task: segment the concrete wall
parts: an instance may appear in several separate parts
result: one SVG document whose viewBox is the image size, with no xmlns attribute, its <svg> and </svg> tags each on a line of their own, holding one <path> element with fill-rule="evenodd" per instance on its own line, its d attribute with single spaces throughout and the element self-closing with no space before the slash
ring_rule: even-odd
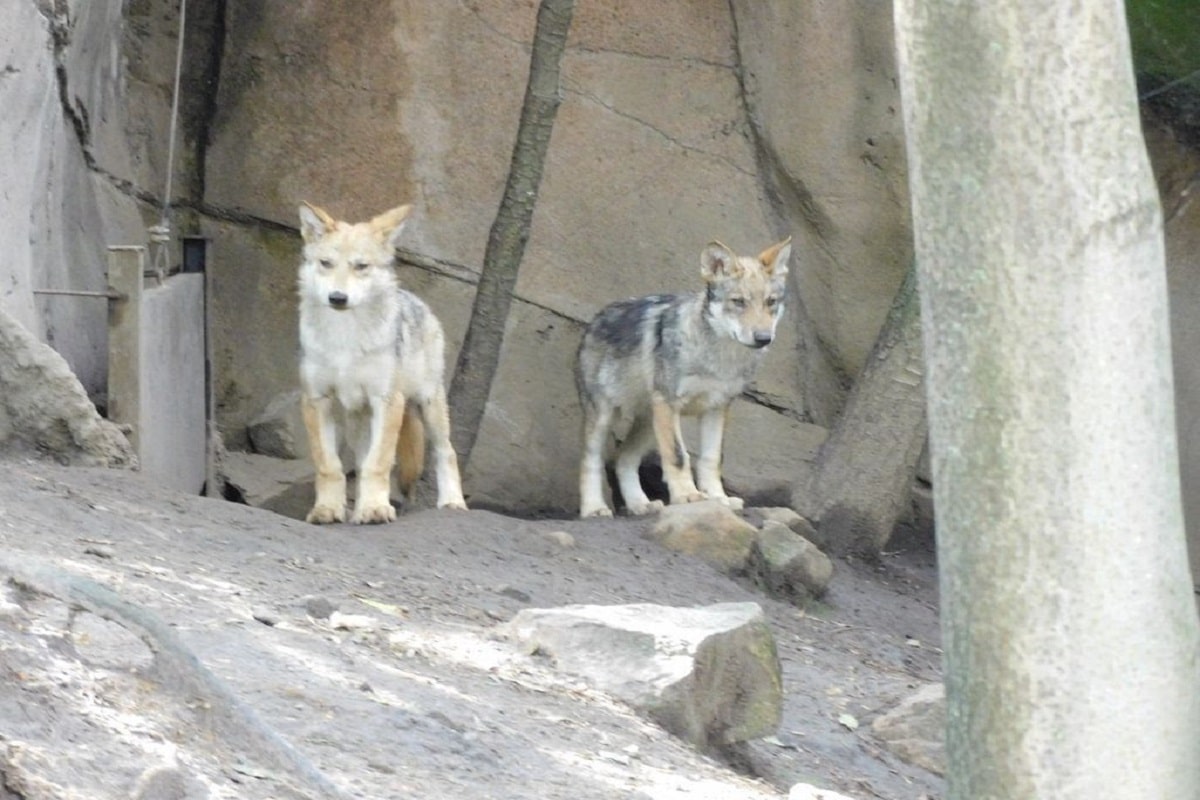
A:
<svg viewBox="0 0 1200 800">
<path fill-rule="evenodd" d="M 204 305 L 204 276 L 200 274 L 182 274 L 171 277 L 160 286 L 145 288 L 142 297 L 140 351 L 140 384 L 138 454 L 142 471 L 159 484 L 198 494 L 205 482 L 206 462 Z"/>
</svg>

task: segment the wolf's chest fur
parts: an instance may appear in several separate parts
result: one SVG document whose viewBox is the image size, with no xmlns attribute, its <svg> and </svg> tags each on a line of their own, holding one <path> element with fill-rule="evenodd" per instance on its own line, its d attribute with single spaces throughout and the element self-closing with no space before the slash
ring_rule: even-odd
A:
<svg viewBox="0 0 1200 800">
<path fill-rule="evenodd" d="M 347 411 L 366 406 L 371 397 L 384 397 L 391 393 L 397 367 L 396 339 L 397 335 L 396 314 L 368 308 L 341 311 L 320 307 L 301 310 L 301 370 L 303 379 L 313 395 L 334 397 Z"/>
<path fill-rule="evenodd" d="M 743 354 L 739 359 L 722 359 L 715 357 L 705 363 L 702 368 L 687 373 L 674 369 L 674 365 L 664 363 L 660 365 L 660 373 L 671 388 L 670 394 L 682 401 L 681 412 L 685 414 L 697 414 L 706 410 L 723 406 L 743 391 L 752 379 L 761 353 Z"/>
<path fill-rule="evenodd" d="M 676 314 L 688 320 L 690 324 L 677 324 L 667 327 L 657 338 L 654 350 L 654 387 L 682 403 L 682 413 L 691 414 L 722 406 L 741 393 L 752 379 L 764 354 L 763 350 L 752 350 L 720 334 L 710 326 L 702 311 L 703 301 L 701 297 L 689 297 L 674 308 L 663 310 L 667 315 Z"/>
</svg>

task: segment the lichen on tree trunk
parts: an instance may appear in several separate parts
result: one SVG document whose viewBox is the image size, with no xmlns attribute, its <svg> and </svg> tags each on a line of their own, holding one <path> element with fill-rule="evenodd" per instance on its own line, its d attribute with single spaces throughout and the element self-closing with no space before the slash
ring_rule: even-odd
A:
<svg viewBox="0 0 1200 800">
<path fill-rule="evenodd" d="M 517 135 L 503 197 L 488 238 L 483 265 L 464 342 L 460 350 L 449 393 L 453 445 L 464 463 L 469 461 L 497 369 L 518 272 L 528 238 L 546 156 L 559 103 L 559 68 L 573 14 L 574 0 L 541 0 L 531 51 L 530 70 Z"/>
</svg>

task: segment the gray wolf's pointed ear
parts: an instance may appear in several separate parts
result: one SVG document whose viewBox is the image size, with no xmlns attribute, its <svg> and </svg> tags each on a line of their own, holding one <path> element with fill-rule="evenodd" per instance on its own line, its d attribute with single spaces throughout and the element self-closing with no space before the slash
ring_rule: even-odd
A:
<svg viewBox="0 0 1200 800">
<path fill-rule="evenodd" d="M 767 275 L 777 277 L 785 277 L 788 271 L 788 262 L 790 257 L 792 237 L 788 238 L 764 250 L 758 257 Z"/>
<path fill-rule="evenodd" d="M 314 242 L 326 234 L 336 226 L 336 221 L 324 210 L 307 202 L 303 202 L 299 208 L 300 228 L 303 240 L 307 243 Z"/>
<path fill-rule="evenodd" d="M 385 240 L 388 246 L 393 249 L 397 246 L 399 237 L 404 225 L 412 210 L 412 205 L 406 204 L 382 213 L 370 220 L 369 225 L 373 232 Z"/>
<path fill-rule="evenodd" d="M 735 255 L 731 249 L 718 241 L 714 240 L 706 246 L 701 255 L 701 273 L 706 282 L 711 282 L 724 277 L 735 277 L 742 272 Z"/>
</svg>

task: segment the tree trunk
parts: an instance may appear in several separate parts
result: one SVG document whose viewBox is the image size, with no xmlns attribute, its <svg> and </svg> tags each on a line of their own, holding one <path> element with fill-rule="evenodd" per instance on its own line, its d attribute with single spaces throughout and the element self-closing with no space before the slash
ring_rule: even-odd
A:
<svg viewBox="0 0 1200 800">
<path fill-rule="evenodd" d="M 449 393 L 453 444 L 464 466 L 471 456 L 499 360 L 513 293 L 529 233 L 546 155 L 559 103 L 559 68 L 573 14 L 574 0 L 541 0 L 532 46 L 530 70 L 514 150 L 501 204 L 489 234 L 482 270 L 465 339 L 460 350 Z"/>
<path fill-rule="evenodd" d="M 833 552 L 878 556 L 911 500 L 916 468 L 926 438 L 926 425 L 920 319 L 915 270 L 910 267 L 887 318 L 842 413 L 818 455 L 814 471 L 794 492 L 791 505 L 818 527 Z"/>
<path fill-rule="evenodd" d="M 1184 542 L 1175 435 L 1162 217 L 1141 134 L 1122 4 L 1114 0 L 974 2 L 955 0 L 896 0 L 895 9 L 925 346 L 948 702 L 948 796 L 953 799 L 1118 797 L 1137 800 L 1200 797 L 1200 693 L 1197 686 L 1200 637 Z"/>
</svg>

